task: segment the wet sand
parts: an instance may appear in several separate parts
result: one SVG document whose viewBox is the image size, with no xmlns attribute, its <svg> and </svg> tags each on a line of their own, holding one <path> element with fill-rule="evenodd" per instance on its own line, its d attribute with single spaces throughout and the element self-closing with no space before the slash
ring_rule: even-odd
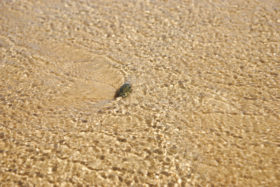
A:
<svg viewBox="0 0 280 187">
<path fill-rule="evenodd" d="M 62 186 L 94 185 L 99 186 L 252 186 L 280 186 L 279 136 L 280 130 L 280 2 L 276 0 L 259 1 L 255 0 L 235 0 L 231 2 L 219 0 L 185 1 L 120 1 L 30 0 L 14 1 L 2 0 L 0 4 L 0 182 L 2 186 L 49 186 L 53 185 Z M 115 92 L 127 80 L 133 85 L 133 92 L 126 98 L 113 99 Z"/>
</svg>

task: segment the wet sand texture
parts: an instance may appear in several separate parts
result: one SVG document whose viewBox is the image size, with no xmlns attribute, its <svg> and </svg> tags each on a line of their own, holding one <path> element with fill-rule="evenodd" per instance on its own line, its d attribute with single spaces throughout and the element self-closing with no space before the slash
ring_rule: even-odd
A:
<svg viewBox="0 0 280 187">
<path fill-rule="evenodd" d="M 141 0 L 137 1 L 123 0 L 118 1 L 100 0 L 93 1 L 59 0 L 25 0 L 17 1 L 1 0 L 0 6 L 0 186 L 72 186 L 84 185 L 109 186 L 247 186 L 280 186 L 279 160 L 280 128 L 280 2 L 276 0 L 237 0 L 229 1 L 215 0 L 157 1 Z M 126 98 L 113 99 L 116 91 L 126 80 L 133 84 L 133 92 Z"/>
</svg>

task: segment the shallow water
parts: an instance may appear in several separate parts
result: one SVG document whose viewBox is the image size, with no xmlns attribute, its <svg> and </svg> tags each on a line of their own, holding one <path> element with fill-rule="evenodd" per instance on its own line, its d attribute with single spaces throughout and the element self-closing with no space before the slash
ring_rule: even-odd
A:
<svg viewBox="0 0 280 187">
<path fill-rule="evenodd" d="M 280 35 L 280 2 L 275 0 L 259 1 L 150 1 L 45 1 L 26 0 L 22 1 L 6 1 L 0 1 L 0 137 L 1 183 L 8 186 L 21 185 L 76 185 L 80 184 L 89 185 L 119 186 L 148 185 L 190 186 L 211 184 L 217 186 L 279 186 L 279 159 L 280 77 L 279 45 Z M 128 98 L 113 99 L 115 92 L 126 80 L 133 85 L 133 91 Z"/>
</svg>

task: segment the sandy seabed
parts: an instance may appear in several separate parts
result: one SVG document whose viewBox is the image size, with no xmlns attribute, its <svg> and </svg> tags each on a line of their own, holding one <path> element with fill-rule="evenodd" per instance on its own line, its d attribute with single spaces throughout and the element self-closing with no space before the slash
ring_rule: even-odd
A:
<svg viewBox="0 0 280 187">
<path fill-rule="evenodd" d="M 132 0 L 109 1 L 99 0 L 92 1 L 80 0 L 1 0 L 0 6 L 0 186 L 165 186 L 280 186 L 280 58 L 280 2 L 276 0 L 235 0 L 231 1 L 215 0 L 188 0 L 184 1 Z M 133 92 L 126 98 L 113 99 L 116 91 L 126 80 L 133 85 Z"/>
</svg>

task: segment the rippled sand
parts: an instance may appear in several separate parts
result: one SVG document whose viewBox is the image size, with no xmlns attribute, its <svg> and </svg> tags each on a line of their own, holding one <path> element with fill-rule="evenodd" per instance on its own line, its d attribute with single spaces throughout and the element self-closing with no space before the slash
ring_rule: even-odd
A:
<svg viewBox="0 0 280 187">
<path fill-rule="evenodd" d="M 111 186 L 204 186 L 208 185 L 221 186 L 280 186 L 279 159 L 280 127 L 280 2 L 276 0 L 257 1 L 249 0 L 151 1 L 146 0 L 132 1 L 124 0 L 120 1 L 32 0 L 11 1 L 4 0 L 0 2 L 0 183 L 4 186 L 82 185 Z M 126 80 L 133 84 L 133 91 L 129 97 L 113 99 L 115 92 Z"/>
</svg>

